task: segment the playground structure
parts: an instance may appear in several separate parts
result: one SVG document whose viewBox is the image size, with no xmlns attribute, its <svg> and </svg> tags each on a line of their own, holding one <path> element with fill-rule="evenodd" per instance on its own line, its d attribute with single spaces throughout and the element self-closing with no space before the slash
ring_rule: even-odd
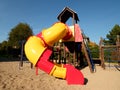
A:
<svg viewBox="0 0 120 90">
<path fill-rule="evenodd" d="M 38 68 L 44 71 L 50 75 L 54 76 L 58 78 L 66 79 L 69 85 L 70 84 L 79 84 L 83 85 L 84 83 L 84 77 L 82 73 L 72 65 L 70 64 L 66 64 L 67 59 L 66 54 L 67 53 L 72 55 L 72 58 L 68 56 L 69 60 L 72 59 L 72 63 L 77 62 L 81 63 L 81 55 L 82 47 L 89 67 L 91 72 L 94 72 L 94 63 L 93 63 L 89 48 L 87 45 L 87 40 L 84 36 L 78 24 L 77 25 L 77 21 L 79 21 L 79 19 L 77 15 L 74 11 L 67 7 L 65 8 L 64 8 L 62 12 L 59 14 L 58 19 L 61 22 L 58 22 L 54 24 L 49 28 L 45 30 L 43 30 L 38 34 L 36 36 L 32 36 L 26 41 L 25 46 L 25 53 L 28 59 L 37 69 L 38 71 Z M 52 57 L 52 52 L 53 54 L 55 53 L 54 48 L 57 49 L 58 49 L 58 59 L 59 63 L 53 62 L 54 58 L 53 60 L 49 59 Z M 73 25 L 71 26 L 67 26 L 66 22 L 71 16 L 72 18 Z M 61 59 L 61 52 L 63 49 L 63 59 Z M 57 46 L 53 46 L 57 43 L 59 44 Z M 62 60 L 66 61 L 64 62 L 60 61 Z M 63 47 L 60 46 L 63 45 Z"/>
<path fill-rule="evenodd" d="M 120 68 L 120 37 L 118 34 L 117 36 L 116 45 L 104 45 L 103 39 L 102 38 L 100 39 L 99 48 L 99 53 L 100 51 L 99 56 L 100 61 L 101 59 L 101 64 L 102 68 L 106 69 L 105 68 L 105 64 L 104 63 L 106 59 L 110 64 L 110 60 L 112 62 L 117 62 Z M 105 55 L 105 53 L 106 51 L 108 55 Z M 117 67 L 116 66 L 116 68 L 117 68 Z"/>
<path fill-rule="evenodd" d="M 58 57 L 57 55 L 57 61 L 56 58 L 55 58 L 51 58 L 57 63 L 61 63 L 65 64 L 68 63 L 74 65 L 76 67 L 85 67 L 87 63 L 88 67 L 89 65 L 90 71 L 90 72 L 94 72 L 95 69 L 94 64 L 92 60 L 91 54 L 89 48 L 87 44 L 87 40 L 88 41 L 86 37 L 83 33 L 81 29 L 77 23 L 79 20 L 77 13 L 70 9 L 71 8 L 65 7 L 67 8 L 64 8 L 62 12 L 57 16 L 59 17 L 57 17 L 60 22 L 67 23 L 67 20 L 70 18 L 72 18 L 72 26 L 68 27 L 71 28 L 72 28 L 72 30 L 74 37 L 73 39 L 66 41 L 68 42 L 64 41 L 62 42 L 61 40 L 54 45 L 53 50 L 53 57 L 54 57 L 54 53 L 56 55 L 57 53 Z M 82 60 L 84 59 L 83 57 L 83 53 L 84 52 L 86 60 Z M 83 51 L 82 53 L 82 49 Z"/>
</svg>

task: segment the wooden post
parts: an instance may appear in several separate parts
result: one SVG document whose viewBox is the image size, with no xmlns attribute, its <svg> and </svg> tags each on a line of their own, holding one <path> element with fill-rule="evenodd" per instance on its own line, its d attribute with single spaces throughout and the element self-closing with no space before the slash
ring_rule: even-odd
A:
<svg viewBox="0 0 120 90">
<path fill-rule="evenodd" d="M 59 47 L 58 58 L 59 62 L 57 63 L 61 64 L 61 42 L 59 42 Z"/>
<path fill-rule="evenodd" d="M 73 60 L 74 65 L 76 61 L 76 57 L 75 48 L 75 38 L 74 41 L 74 47 Z M 73 13 L 73 17 L 72 21 L 74 28 L 74 38 L 76 36 L 75 33 L 75 15 Z"/>
<path fill-rule="evenodd" d="M 102 59 L 102 55 L 101 51 L 103 50 L 101 50 L 102 46 L 102 41 L 103 43 L 102 37 L 100 38 L 99 47 L 99 59 L 101 60 Z"/>
<path fill-rule="evenodd" d="M 117 48 L 117 57 L 119 61 L 120 59 L 120 36 L 118 34 L 117 36 L 116 46 Z"/>
<path fill-rule="evenodd" d="M 20 58 L 19 68 L 20 70 L 20 67 L 23 67 L 23 55 L 24 45 L 24 41 L 23 40 L 20 42 L 21 46 L 21 53 Z"/>
<path fill-rule="evenodd" d="M 65 65 L 66 63 L 66 48 L 64 44 L 63 45 L 63 49 L 64 53 L 63 51 L 64 55 L 64 61 L 63 59 Z"/>
<path fill-rule="evenodd" d="M 101 66 L 104 70 L 105 69 L 104 58 L 104 48 L 102 47 L 103 41 L 102 37 L 100 38 L 99 47 L 99 58 L 101 61 Z"/>
<path fill-rule="evenodd" d="M 101 66 L 104 70 L 105 69 L 104 58 L 104 49 L 105 48 L 101 47 Z"/>
</svg>

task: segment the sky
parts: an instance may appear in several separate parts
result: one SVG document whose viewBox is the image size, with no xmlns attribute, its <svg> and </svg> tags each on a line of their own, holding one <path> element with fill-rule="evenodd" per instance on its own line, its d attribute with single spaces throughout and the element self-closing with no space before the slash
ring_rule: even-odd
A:
<svg viewBox="0 0 120 90">
<path fill-rule="evenodd" d="M 91 39 L 90 40 L 98 44 L 100 39 L 100 37 L 106 38 L 106 34 L 108 34 L 114 26 L 116 24 L 120 25 L 120 0 L 0 0 L 0 43 L 6 40 L 8 40 L 8 35 L 12 28 L 13 28 L 18 24 L 21 22 L 23 23 L 27 23 L 31 28 L 33 31 L 34 35 L 35 35 L 43 30 L 43 29 L 48 28 L 56 22 L 58 22 L 57 17 L 65 7 L 68 7 L 75 11 L 77 13 L 80 20 L 78 23 L 86 35 L 87 36 Z"/>
</svg>

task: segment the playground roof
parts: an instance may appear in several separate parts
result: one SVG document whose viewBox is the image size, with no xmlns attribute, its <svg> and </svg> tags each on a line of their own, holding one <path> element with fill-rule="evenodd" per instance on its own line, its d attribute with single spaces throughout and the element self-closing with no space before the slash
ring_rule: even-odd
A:
<svg viewBox="0 0 120 90">
<path fill-rule="evenodd" d="M 77 24 L 77 20 L 78 22 L 79 20 L 77 13 L 75 12 L 71 9 L 67 7 L 66 6 L 58 16 L 58 18 L 57 16 L 58 20 L 64 23 L 71 17 L 76 21 Z"/>
</svg>

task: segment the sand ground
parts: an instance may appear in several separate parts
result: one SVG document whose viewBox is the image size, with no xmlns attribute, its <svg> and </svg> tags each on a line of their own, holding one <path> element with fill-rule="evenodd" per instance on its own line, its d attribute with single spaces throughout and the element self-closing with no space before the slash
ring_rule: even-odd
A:
<svg viewBox="0 0 120 90">
<path fill-rule="evenodd" d="M 98 70 L 94 73 L 90 73 L 89 67 L 87 67 L 81 70 L 81 71 L 84 75 L 84 77 L 88 79 L 88 81 L 86 85 L 68 85 L 66 81 L 67 80 L 58 79 L 52 76 L 50 76 L 44 72 L 40 70 L 39 69 L 39 73 L 36 77 L 35 70 L 35 68 L 31 69 L 30 67 L 30 63 L 26 62 L 24 62 L 24 66 L 20 69 L 19 68 L 19 62 L 15 61 L 13 62 L 0 62 L 0 90 L 120 90 L 120 71 L 119 71 L 113 67 L 112 68 L 108 68 L 105 70 L 103 70 L 100 66 L 96 65 L 96 70 Z"/>
</svg>

